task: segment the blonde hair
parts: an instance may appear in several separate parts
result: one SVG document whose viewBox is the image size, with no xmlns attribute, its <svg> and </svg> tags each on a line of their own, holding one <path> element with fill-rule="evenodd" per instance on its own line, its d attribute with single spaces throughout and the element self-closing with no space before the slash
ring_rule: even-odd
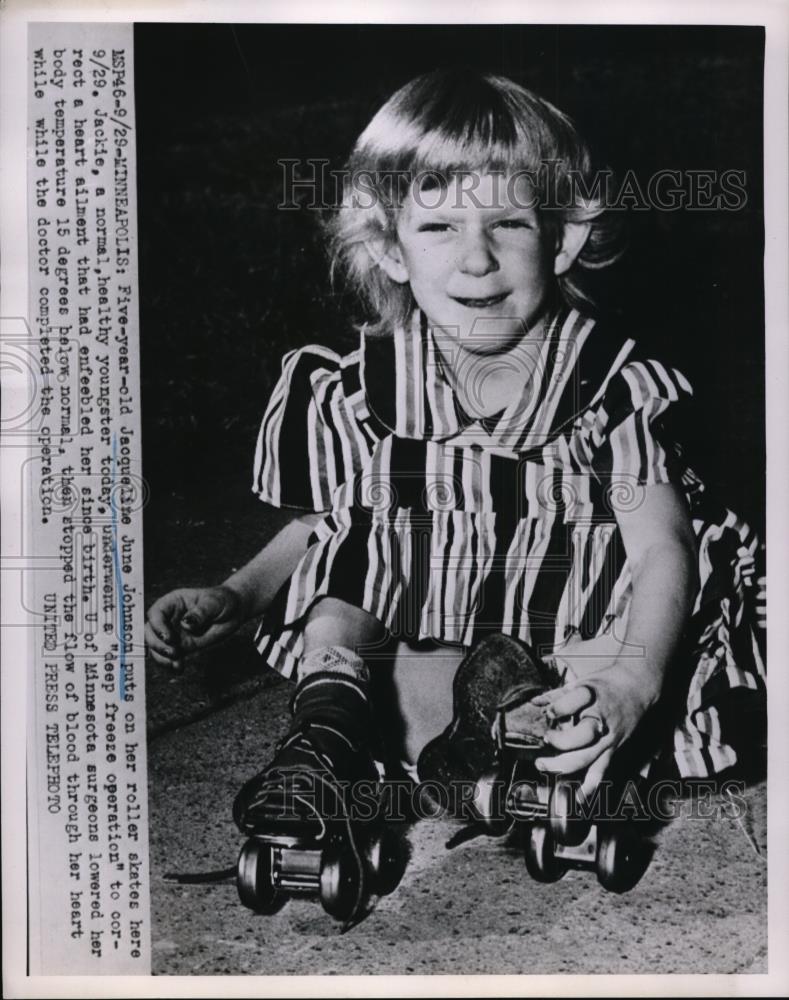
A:
<svg viewBox="0 0 789 1000">
<path fill-rule="evenodd" d="M 373 240 L 386 247 L 396 240 L 397 216 L 414 178 L 430 176 L 447 179 L 465 172 L 514 174 L 526 172 L 534 185 L 536 202 L 545 225 L 558 229 L 568 222 L 589 222 L 591 232 L 571 269 L 557 279 L 560 293 L 570 305 L 595 306 L 578 281 L 578 270 L 607 267 L 622 254 L 620 219 L 606 207 L 596 188 L 590 195 L 594 180 L 590 152 L 569 118 L 548 102 L 505 77 L 475 72 L 439 70 L 412 80 L 395 93 L 374 116 L 357 141 L 347 164 L 342 205 L 325 222 L 334 277 L 340 271 L 376 317 L 372 331 L 382 333 L 405 321 L 415 307 L 409 286 L 396 283 L 377 265 L 367 246 Z"/>
</svg>

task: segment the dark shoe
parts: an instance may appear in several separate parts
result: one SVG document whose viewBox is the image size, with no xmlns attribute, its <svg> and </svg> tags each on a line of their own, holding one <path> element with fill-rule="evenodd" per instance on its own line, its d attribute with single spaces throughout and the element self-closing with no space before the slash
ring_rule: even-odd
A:
<svg viewBox="0 0 789 1000">
<path fill-rule="evenodd" d="M 527 644 L 503 634 L 493 634 L 483 639 L 464 659 L 458 667 L 453 683 L 453 720 L 444 731 L 424 747 L 416 764 L 420 783 L 437 783 L 445 787 L 450 813 L 454 799 L 452 785 L 457 782 L 457 789 L 474 782 L 493 767 L 496 760 L 497 742 L 492 732 L 498 709 L 504 703 L 522 704 L 549 688 L 556 686 L 558 678 L 553 668 L 537 658 Z M 466 801 L 461 793 L 458 801 Z"/>
<path fill-rule="evenodd" d="M 369 812 L 380 779 L 370 748 L 370 709 L 366 686 L 353 678 L 329 672 L 310 675 L 299 684 L 293 700 L 293 723 L 270 764 L 242 787 L 234 802 L 233 817 L 240 830 L 248 834 L 293 837 L 299 839 L 320 839 L 333 821 L 346 822 L 352 818 L 352 793 L 358 793 L 364 784 L 361 800 Z"/>
</svg>

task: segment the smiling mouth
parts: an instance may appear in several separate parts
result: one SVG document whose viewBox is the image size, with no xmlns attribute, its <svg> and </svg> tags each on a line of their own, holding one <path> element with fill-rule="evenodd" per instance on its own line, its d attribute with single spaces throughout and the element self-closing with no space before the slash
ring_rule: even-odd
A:
<svg viewBox="0 0 789 1000">
<path fill-rule="evenodd" d="M 504 301 L 508 296 L 510 292 L 504 292 L 497 295 L 491 296 L 484 298 L 468 298 L 453 296 L 454 300 L 465 307 L 470 308 L 485 308 L 497 305 Z"/>
</svg>

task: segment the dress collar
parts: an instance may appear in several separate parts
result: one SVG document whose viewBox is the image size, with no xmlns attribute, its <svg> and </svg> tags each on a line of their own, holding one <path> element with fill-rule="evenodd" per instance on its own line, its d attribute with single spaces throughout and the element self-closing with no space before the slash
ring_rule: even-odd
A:
<svg viewBox="0 0 789 1000">
<path fill-rule="evenodd" d="M 534 376 L 524 390 L 500 414 L 484 419 L 473 418 L 464 412 L 445 373 L 434 334 L 421 310 L 415 310 L 407 324 L 397 329 L 391 337 L 370 337 L 363 329 L 361 348 L 361 378 L 369 411 L 396 437 L 447 442 L 460 436 L 464 443 L 477 443 L 514 453 L 531 450 L 544 444 L 555 432 L 558 420 L 571 405 L 579 358 L 596 322 L 563 305 L 549 318 L 545 339 L 535 347 Z"/>
</svg>

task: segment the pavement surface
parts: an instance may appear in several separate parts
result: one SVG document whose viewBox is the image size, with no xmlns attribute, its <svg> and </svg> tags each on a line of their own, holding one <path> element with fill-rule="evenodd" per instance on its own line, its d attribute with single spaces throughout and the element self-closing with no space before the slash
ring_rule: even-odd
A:
<svg viewBox="0 0 789 1000">
<path fill-rule="evenodd" d="M 243 840 L 231 822 L 231 803 L 240 784 L 268 760 L 287 723 L 288 684 L 275 683 L 195 721 L 159 733 L 150 742 L 150 811 L 154 973 L 159 974 L 232 974 L 713 973 L 766 972 L 766 799 L 762 783 L 746 790 L 747 812 L 739 826 L 727 801 L 712 797 L 705 804 L 706 817 L 692 817 L 690 807 L 657 834 L 655 855 L 641 882 L 626 895 L 605 893 L 591 872 L 572 871 L 556 884 L 542 885 L 529 879 L 520 850 L 503 839 L 480 837 L 448 851 L 445 844 L 460 826 L 448 818 L 423 819 L 404 831 L 412 854 L 396 892 L 379 900 L 365 920 L 344 934 L 315 900 L 290 900 L 276 916 L 256 916 L 240 904 L 234 883 L 177 886 L 164 881 L 165 873 L 203 871 L 233 865 Z"/>
<path fill-rule="evenodd" d="M 399 886 L 347 933 L 312 899 L 291 900 L 273 917 L 258 916 L 241 906 L 233 879 L 220 884 L 180 885 L 164 880 L 169 872 L 200 872 L 234 866 L 243 840 L 231 819 L 232 802 L 240 784 L 266 764 L 287 725 L 290 685 L 262 667 L 246 632 L 201 655 L 179 677 L 151 664 L 147 673 L 153 972 L 160 975 L 295 974 L 762 973 L 767 971 L 766 783 L 751 784 L 743 794 L 744 814 L 735 820 L 730 800 L 713 795 L 695 812 L 685 800 L 676 819 L 656 833 L 654 858 L 641 881 L 631 892 L 617 896 L 602 890 L 593 872 L 572 871 L 550 886 L 534 882 L 525 870 L 521 848 L 505 839 L 477 838 L 448 851 L 445 844 L 460 826 L 445 816 L 399 827 L 411 854 Z M 255 551 L 280 524 L 273 515 L 260 530 L 260 505 L 237 502 L 229 515 L 225 497 L 207 499 L 199 506 L 175 494 L 146 521 L 146 582 L 149 602 L 174 586 L 216 583 Z"/>
</svg>

